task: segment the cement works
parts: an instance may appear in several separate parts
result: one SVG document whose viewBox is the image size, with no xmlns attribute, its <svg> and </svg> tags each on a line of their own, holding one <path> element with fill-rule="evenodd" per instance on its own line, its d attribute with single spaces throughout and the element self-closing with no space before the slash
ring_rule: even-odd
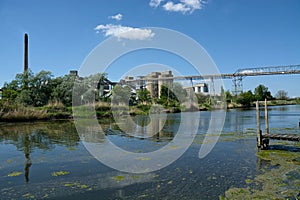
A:
<svg viewBox="0 0 300 200">
<path fill-rule="evenodd" d="M 300 65 L 288 65 L 284 66 L 274 66 L 268 67 L 248 68 L 238 69 L 235 73 L 217 74 L 202 75 L 198 75 L 192 76 L 194 75 L 186 76 L 164 76 L 156 78 L 151 77 L 147 76 L 139 76 L 135 78 L 127 79 L 123 80 L 123 82 L 130 84 L 135 84 L 142 85 L 141 83 L 145 82 L 175 80 L 191 80 L 189 81 L 198 80 L 209 80 L 213 81 L 215 79 L 232 79 L 233 81 L 233 93 L 237 95 L 238 94 L 242 92 L 242 81 L 244 77 L 251 76 L 276 75 L 283 75 L 300 74 Z"/>
</svg>

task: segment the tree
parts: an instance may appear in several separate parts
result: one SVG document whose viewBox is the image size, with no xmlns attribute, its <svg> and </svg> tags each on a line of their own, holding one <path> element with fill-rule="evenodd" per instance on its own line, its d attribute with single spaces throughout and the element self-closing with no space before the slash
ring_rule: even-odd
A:
<svg viewBox="0 0 300 200">
<path fill-rule="evenodd" d="M 249 90 L 249 91 L 241 93 L 237 98 L 237 103 L 241 104 L 246 107 L 250 107 L 252 102 L 255 100 L 255 94 L 254 96 L 251 90 Z"/>
<path fill-rule="evenodd" d="M 11 101 L 15 101 L 19 103 L 24 105 L 41 106 L 46 105 L 51 97 L 51 94 L 53 89 L 50 84 L 52 75 L 50 71 L 42 71 L 35 75 L 30 70 L 26 73 L 17 74 L 14 80 L 9 83 L 5 83 L 4 86 L 5 90 L 4 91 L 4 98 L 5 98 Z"/>
<path fill-rule="evenodd" d="M 288 93 L 287 92 L 283 90 L 279 90 L 276 94 L 275 96 L 277 98 L 275 99 L 286 100 L 288 99 Z"/>
<path fill-rule="evenodd" d="M 72 95 L 74 84 L 76 77 L 77 76 L 69 75 L 64 75 L 66 76 L 55 78 L 52 82 L 53 88 L 54 88 L 51 95 L 53 99 L 61 102 L 65 105 L 67 106 L 71 106 L 72 104 Z"/>
<path fill-rule="evenodd" d="M 30 91 L 32 100 L 33 100 L 33 104 L 29 104 L 31 105 L 36 106 L 42 106 L 46 105 L 51 98 L 51 95 L 53 88 L 51 85 L 52 76 L 53 76 L 51 72 L 42 70 L 33 77 L 28 83 L 28 90 Z"/>
<path fill-rule="evenodd" d="M 199 105 L 209 104 L 210 98 L 210 96 L 209 95 L 205 95 L 201 93 L 197 93 L 194 95 L 196 95 L 198 102 Z"/>
<path fill-rule="evenodd" d="M 151 98 L 150 93 L 147 89 L 144 88 L 139 90 L 138 91 L 137 93 L 138 101 L 143 104 L 147 104 L 147 103 L 151 102 Z"/>
<path fill-rule="evenodd" d="M 124 87 L 117 85 L 112 89 L 112 103 L 116 105 L 129 105 L 130 102 L 129 102 L 131 94 L 131 90 L 129 86 L 124 86 Z"/>
<path fill-rule="evenodd" d="M 255 99 L 261 101 L 265 100 L 265 99 L 269 100 L 273 98 L 270 91 L 269 92 L 268 87 L 265 86 L 260 84 L 260 85 L 256 87 L 254 91 Z"/>
<path fill-rule="evenodd" d="M 2 92 L 2 98 L 3 100 L 14 101 L 17 97 L 19 94 L 16 90 L 13 90 L 4 88 Z"/>
<path fill-rule="evenodd" d="M 24 76 L 25 80 L 26 78 L 24 86 L 20 93 L 20 94 L 17 99 L 18 102 L 23 104 L 26 105 L 39 106 L 43 106 L 47 104 L 51 97 L 51 94 L 53 89 L 51 86 L 51 79 L 52 75 L 51 72 L 42 70 L 43 71 L 41 71 L 35 75 L 32 72 L 32 76 Z"/>
<path fill-rule="evenodd" d="M 226 103 L 231 103 L 233 98 L 232 95 L 228 89 L 225 93 L 225 97 Z"/>
<path fill-rule="evenodd" d="M 186 98 L 187 94 L 186 89 L 185 91 L 180 83 L 173 83 L 173 85 L 172 86 L 168 85 L 162 85 L 161 88 L 160 99 L 157 101 L 161 104 L 167 106 L 176 106 L 181 102 L 183 102 Z"/>
</svg>

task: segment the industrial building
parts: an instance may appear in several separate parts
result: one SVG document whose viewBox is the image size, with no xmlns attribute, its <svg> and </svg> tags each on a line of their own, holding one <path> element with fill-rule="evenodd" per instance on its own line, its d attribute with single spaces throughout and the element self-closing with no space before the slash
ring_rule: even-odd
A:
<svg viewBox="0 0 300 200">
<path fill-rule="evenodd" d="M 196 93 L 208 94 L 209 92 L 208 88 L 208 84 L 206 83 L 200 83 L 196 84 L 191 87 L 188 87 L 184 88 L 188 91 L 190 91 L 192 88 L 193 90 L 193 92 Z"/>
<path fill-rule="evenodd" d="M 173 83 L 173 79 L 172 78 L 173 76 L 172 71 L 167 71 L 163 72 L 153 72 L 149 74 L 144 78 L 149 79 L 147 82 L 147 90 L 149 91 L 152 98 L 160 98 L 161 92 L 162 87 L 163 85 L 171 87 Z M 168 79 L 169 78 L 171 79 Z M 156 79 L 158 80 L 155 80 Z"/>
</svg>

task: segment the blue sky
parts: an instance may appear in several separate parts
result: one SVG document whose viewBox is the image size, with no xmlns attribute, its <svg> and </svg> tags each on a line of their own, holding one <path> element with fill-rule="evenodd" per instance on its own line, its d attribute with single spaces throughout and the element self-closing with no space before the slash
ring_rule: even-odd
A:
<svg viewBox="0 0 300 200">
<path fill-rule="evenodd" d="M 0 79 L 0 86 L 14 78 L 16 73 L 22 72 L 23 66 L 23 38 L 26 31 L 29 35 L 29 68 L 36 73 L 42 70 L 51 71 L 56 77 L 66 74 L 72 69 L 79 69 L 87 55 L 101 42 L 111 36 L 124 37 L 119 35 L 121 30 L 136 28 L 137 34 L 142 39 L 149 36 L 144 27 L 162 27 L 178 31 L 192 38 L 204 47 L 216 64 L 221 73 L 232 73 L 241 68 L 300 64 L 300 0 L 253 0 L 249 1 L 243 0 L 239 1 L 235 0 L 166 0 L 162 1 L 138 0 L 93 0 L 81 1 L 53 0 L 49 1 L 45 0 L 0 0 L 0 64 L 1 68 Z M 300 96 L 299 83 L 300 83 L 299 74 L 289 76 L 247 77 L 243 82 L 245 90 L 253 89 L 259 84 L 267 85 L 273 94 L 282 89 L 288 91 L 289 96 Z M 136 53 L 137 55 L 116 63 L 113 69 L 109 71 L 108 77 L 113 80 L 117 80 L 121 76 L 120 71 L 127 71 L 132 66 L 153 62 L 171 65 L 177 65 L 176 68 L 184 68 L 184 61 L 168 62 L 169 55 L 150 52 L 148 55 Z M 232 81 L 225 81 L 226 88 L 231 90 Z M 192 75 L 194 71 L 184 70 L 185 75 Z"/>
</svg>

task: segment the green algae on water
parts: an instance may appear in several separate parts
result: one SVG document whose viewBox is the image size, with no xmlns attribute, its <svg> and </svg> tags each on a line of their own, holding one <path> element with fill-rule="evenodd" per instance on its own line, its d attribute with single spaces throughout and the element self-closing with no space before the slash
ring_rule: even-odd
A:
<svg viewBox="0 0 300 200">
<path fill-rule="evenodd" d="M 56 171 L 58 172 L 54 172 L 53 171 L 52 176 L 56 177 L 59 176 L 67 175 L 71 172 L 63 171 Z"/>
<path fill-rule="evenodd" d="M 8 177 L 14 177 L 18 176 L 22 174 L 22 173 L 23 172 L 15 171 L 13 172 L 9 174 L 8 173 Z"/>
<path fill-rule="evenodd" d="M 125 178 L 125 176 L 119 175 L 111 177 L 116 181 L 119 182 L 124 180 Z"/>
<path fill-rule="evenodd" d="M 259 172 L 260 171 L 264 173 L 258 173 L 258 174 L 253 180 L 249 178 L 245 181 L 246 183 L 246 187 L 236 188 L 231 188 L 225 192 L 225 195 L 218 198 L 223 199 L 287 199 L 297 199 L 300 189 L 300 179 L 299 152 L 293 152 L 285 150 L 265 150 L 257 152 Z M 259 164 L 265 162 L 266 160 L 268 164 Z"/>
</svg>

